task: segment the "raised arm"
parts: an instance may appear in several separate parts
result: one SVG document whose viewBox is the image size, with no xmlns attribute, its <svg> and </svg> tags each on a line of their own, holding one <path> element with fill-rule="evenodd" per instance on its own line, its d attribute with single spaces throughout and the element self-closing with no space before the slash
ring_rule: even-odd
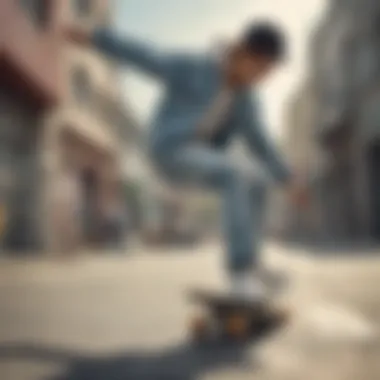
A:
<svg viewBox="0 0 380 380">
<path fill-rule="evenodd" d="M 124 62 L 134 66 L 138 69 L 140 69 L 147 73 L 160 77 L 165 77 L 170 74 L 172 58 L 169 56 L 157 51 L 151 46 L 135 41 L 131 39 L 119 36 L 114 32 L 109 29 L 98 29 L 93 32 L 92 40 L 95 46 L 101 51 L 121 62 Z"/>
<path fill-rule="evenodd" d="M 244 101 L 244 106 L 241 112 L 243 117 L 241 128 L 250 149 L 253 154 L 257 155 L 260 160 L 266 165 L 274 178 L 279 182 L 285 184 L 290 182 L 291 178 L 291 173 L 284 161 L 280 156 L 279 152 L 273 141 L 268 136 L 268 134 L 263 125 L 260 113 L 260 106 L 257 99 L 253 97 L 247 97 Z"/>
<path fill-rule="evenodd" d="M 160 78 L 165 80 L 170 75 L 175 58 L 169 54 L 166 55 L 157 51 L 151 46 L 117 34 L 109 28 L 100 28 L 90 31 L 83 30 L 76 28 L 71 28 L 65 32 L 72 41 L 82 44 L 94 45 L 99 51 L 120 62 L 131 65 L 140 70 L 146 73 Z"/>
</svg>

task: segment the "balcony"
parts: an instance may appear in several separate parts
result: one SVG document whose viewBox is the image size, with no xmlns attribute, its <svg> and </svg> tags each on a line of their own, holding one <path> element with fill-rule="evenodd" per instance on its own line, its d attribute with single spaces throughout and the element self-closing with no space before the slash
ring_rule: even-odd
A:
<svg viewBox="0 0 380 380">
<path fill-rule="evenodd" d="M 56 17 L 60 2 L 48 0 L 42 3 L 47 7 L 47 18 L 39 18 L 37 13 L 32 13 L 32 6 L 38 4 L 34 1 L 12 0 L 0 0 L 0 80 L 4 83 L 13 87 L 22 95 L 37 102 L 43 106 L 48 106 L 59 99 L 60 92 L 59 59 L 59 41 L 56 28 L 57 24 Z"/>
</svg>

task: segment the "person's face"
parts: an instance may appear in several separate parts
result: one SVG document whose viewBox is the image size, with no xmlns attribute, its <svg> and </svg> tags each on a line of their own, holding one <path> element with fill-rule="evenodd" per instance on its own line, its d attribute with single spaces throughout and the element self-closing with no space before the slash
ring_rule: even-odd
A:
<svg viewBox="0 0 380 380">
<path fill-rule="evenodd" d="M 232 82 L 238 86 L 247 86 L 258 83 L 267 77 L 273 70 L 276 66 L 276 61 L 270 57 L 259 55 L 254 55 L 243 49 L 239 49 L 231 57 L 229 68 L 229 75 Z"/>
</svg>

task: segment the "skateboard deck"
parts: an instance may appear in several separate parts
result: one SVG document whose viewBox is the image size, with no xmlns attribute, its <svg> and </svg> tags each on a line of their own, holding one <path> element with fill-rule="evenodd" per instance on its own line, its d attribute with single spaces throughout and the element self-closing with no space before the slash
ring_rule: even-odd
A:
<svg viewBox="0 0 380 380">
<path fill-rule="evenodd" d="M 201 307 L 201 311 L 194 318 L 191 322 L 191 332 L 194 339 L 200 341 L 214 337 L 225 337 L 233 339 L 246 339 L 261 332 L 266 328 L 278 326 L 287 321 L 289 316 L 289 311 L 284 307 L 279 305 L 274 298 L 257 301 L 236 298 L 222 292 L 200 289 L 190 291 L 189 295 L 192 302 Z"/>
</svg>

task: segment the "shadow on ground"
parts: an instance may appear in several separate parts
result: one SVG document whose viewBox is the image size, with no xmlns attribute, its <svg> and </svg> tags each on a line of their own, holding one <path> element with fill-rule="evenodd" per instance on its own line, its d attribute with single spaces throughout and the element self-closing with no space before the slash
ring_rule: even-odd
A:
<svg viewBox="0 0 380 380">
<path fill-rule="evenodd" d="M 144 352 L 139 353 L 129 352 L 118 354 L 105 355 L 101 357 L 91 357 L 68 350 L 32 345 L 25 345 L 17 344 L 0 346 L 0 361 L 15 360 L 13 359 L 63 364 L 66 368 L 63 374 L 48 380 L 190 380 L 196 380 L 206 373 L 234 367 L 251 370 L 255 370 L 255 365 L 247 350 L 261 341 L 274 331 L 277 326 L 267 327 L 248 342 L 243 343 L 217 342 L 199 345 L 189 343 L 152 353 Z"/>
</svg>

